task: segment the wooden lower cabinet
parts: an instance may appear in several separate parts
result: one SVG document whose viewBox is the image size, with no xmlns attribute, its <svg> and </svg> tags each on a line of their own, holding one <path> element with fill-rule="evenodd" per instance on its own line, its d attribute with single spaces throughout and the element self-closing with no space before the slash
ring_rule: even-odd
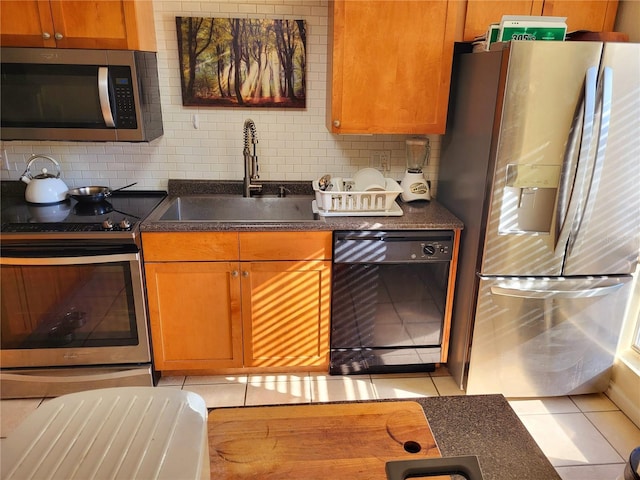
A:
<svg viewBox="0 0 640 480">
<path fill-rule="evenodd" d="M 219 371 L 237 368 L 284 368 L 324 367 L 328 365 L 329 337 L 331 251 L 331 232 L 257 233 L 142 233 L 150 320 L 155 369 L 162 371 Z"/>
<path fill-rule="evenodd" d="M 293 262 L 275 261 L 277 262 L 253 262 L 242 266 L 243 327 L 244 347 L 244 366 L 249 367 L 298 367 L 327 365 L 329 347 L 330 277 L 331 261 L 315 261 Z"/>
<path fill-rule="evenodd" d="M 242 337 L 240 303 L 240 282 L 237 262 L 171 262 L 167 263 L 147 263 L 145 267 L 155 369 L 162 370 L 216 369 L 242 366 Z"/>
</svg>

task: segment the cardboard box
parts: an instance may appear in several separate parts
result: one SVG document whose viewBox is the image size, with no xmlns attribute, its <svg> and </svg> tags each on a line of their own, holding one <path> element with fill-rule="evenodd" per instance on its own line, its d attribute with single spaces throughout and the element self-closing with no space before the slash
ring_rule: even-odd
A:
<svg viewBox="0 0 640 480">
<path fill-rule="evenodd" d="M 489 26 L 485 35 L 484 44 L 484 50 L 488 51 L 490 49 L 490 45 L 498 41 L 498 39 L 500 32 L 500 23 L 493 23 L 489 25 Z"/>
<path fill-rule="evenodd" d="M 540 41 L 564 41 L 567 29 L 566 21 L 566 17 L 525 16 L 510 16 L 504 15 L 501 20 L 497 41 L 506 42 L 511 40 Z"/>
</svg>

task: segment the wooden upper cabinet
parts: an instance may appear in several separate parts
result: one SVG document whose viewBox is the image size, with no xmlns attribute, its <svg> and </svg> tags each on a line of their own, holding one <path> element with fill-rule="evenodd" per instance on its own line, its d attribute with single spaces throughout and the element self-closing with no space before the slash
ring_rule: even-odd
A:
<svg viewBox="0 0 640 480">
<path fill-rule="evenodd" d="M 54 38 L 53 23 L 49 1 L 25 0 L 1 0 L 0 5 L 0 42 L 2 46 L 45 47 L 55 47 L 56 43 Z"/>
<path fill-rule="evenodd" d="M 472 41 L 476 36 L 484 34 L 491 23 L 499 23 L 503 15 L 525 15 L 566 17 L 567 31 L 583 30 L 598 31 L 613 31 L 618 4 L 618 0 L 595 0 L 587 1 L 565 0 L 467 0 L 467 5 L 463 37 L 464 41 Z"/>
<path fill-rule="evenodd" d="M 2 0 L 1 5 L 0 42 L 3 46 L 71 48 L 133 50 L 156 51 L 155 29 L 153 19 L 153 6 L 151 0 Z"/>
<path fill-rule="evenodd" d="M 413 1 L 409 0 L 377 1 L 336 0 L 329 3 L 329 54 L 327 123 L 330 132 L 348 134 L 369 134 L 382 133 L 415 134 L 444 133 L 445 129 L 454 41 L 458 19 L 458 8 L 465 5 L 457 1 Z"/>
<path fill-rule="evenodd" d="M 552 16 L 567 17 L 567 31 L 586 30 L 598 32 L 609 32 L 613 31 L 617 12 L 618 0 L 603 0 L 581 1 L 578 2 L 570 0 L 546 0 L 543 4 L 542 15 L 547 16 Z"/>
<path fill-rule="evenodd" d="M 483 35 L 487 30 L 489 25 L 493 23 L 499 23 L 503 15 L 541 15 L 540 11 L 534 13 L 534 3 L 542 3 L 529 0 L 467 0 L 467 6 L 463 37 L 464 41 L 473 41 L 476 36 Z"/>
</svg>

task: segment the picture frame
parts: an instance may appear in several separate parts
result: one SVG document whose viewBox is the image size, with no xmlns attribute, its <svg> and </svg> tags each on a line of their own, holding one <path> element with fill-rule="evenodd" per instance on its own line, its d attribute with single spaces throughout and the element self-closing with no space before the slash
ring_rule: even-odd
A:
<svg viewBox="0 0 640 480">
<path fill-rule="evenodd" d="M 299 20 L 229 18 L 176 17 L 178 52 L 183 106 L 306 108 L 306 21 Z"/>
</svg>

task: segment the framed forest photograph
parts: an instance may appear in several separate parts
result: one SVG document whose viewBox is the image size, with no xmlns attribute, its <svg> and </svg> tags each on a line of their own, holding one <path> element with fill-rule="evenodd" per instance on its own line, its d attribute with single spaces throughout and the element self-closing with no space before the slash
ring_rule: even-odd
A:
<svg viewBox="0 0 640 480">
<path fill-rule="evenodd" d="M 306 25 L 304 20 L 247 19 L 186 17 L 176 17 L 177 35 L 183 105 L 190 106 L 306 108 Z"/>
</svg>

